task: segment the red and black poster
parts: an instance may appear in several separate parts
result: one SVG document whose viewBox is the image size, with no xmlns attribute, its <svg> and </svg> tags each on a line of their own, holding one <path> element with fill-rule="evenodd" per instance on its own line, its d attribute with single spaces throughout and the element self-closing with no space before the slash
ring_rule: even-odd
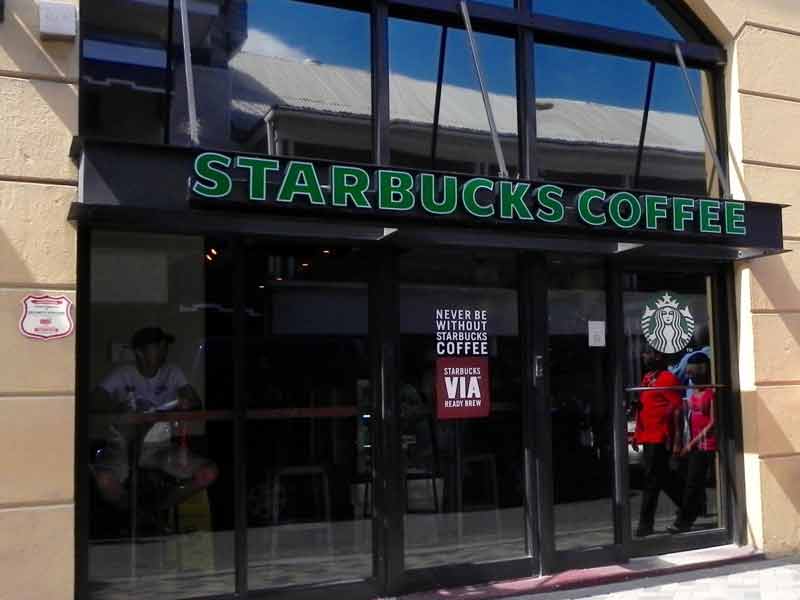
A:
<svg viewBox="0 0 800 600">
<path fill-rule="evenodd" d="M 490 412 L 490 380 L 488 351 L 487 310 L 455 309 L 436 309 L 436 346 L 437 354 L 435 374 L 435 385 L 438 419 L 462 419 L 487 417 Z"/>
</svg>

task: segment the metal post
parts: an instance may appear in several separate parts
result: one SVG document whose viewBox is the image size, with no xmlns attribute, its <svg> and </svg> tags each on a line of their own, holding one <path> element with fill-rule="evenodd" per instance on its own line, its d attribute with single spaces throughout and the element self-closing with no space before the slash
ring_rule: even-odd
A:
<svg viewBox="0 0 800 600">
<path fill-rule="evenodd" d="M 646 95 L 639 142 L 634 177 L 634 188 L 638 187 L 641 170 L 641 166 L 645 139 L 651 103 L 656 63 L 651 61 L 649 72 Z"/>
<path fill-rule="evenodd" d="M 466 29 L 472 55 L 474 68 L 478 79 L 489 124 L 493 143 L 499 167 L 500 176 L 505 178 L 509 177 L 496 126 L 488 92 L 486 88 L 480 63 L 480 59 L 477 45 L 475 41 L 466 0 L 460 0 L 460 6 Z"/>
<path fill-rule="evenodd" d="M 431 168 L 436 169 L 436 160 L 441 102 L 446 49 L 447 43 L 448 27 L 443 25 L 442 29 L 440 41 L 439 60 L 437 78 L 437 82 L 434 111 L 431 151 Z"/>
<path fill-rule="evenodd" d="M 199 145 L 198 125 L 196 111 L 196 103 L 192 64 L 191 47 L 191 43 L 189 31 L 188 17 L 187 0 L 180 0 L 181 25 L 185 72 L 187 92 L 187 99 L 189 118 L 189 133 L 192 144 L 196 146 Z"/>
<path fill-rule="evenodd" d="M 169 146 L 171 139 L 172 102 L 173 98 L 174 76 L 174 13 L 175 11 L 174 0 L 169 0 L 168 7 L 167 34 L 166 60 L 165 69 L 165 98 L 164 102 L 165 106 L 164 125 L 164 144 Z"/>
<path fill-rule="evenodd" d="M 675 42 L 674 47 L 675 53 L 696 111 L 704 136 L 708 151 L 711 155 L 715 164 L 719 181 L 724 193 L 725 198 L 731 198 L 729 185 L 727 179 L 727 170 L 723 169 L 722 163 L 716 150 L 709 130 L 705 122 L 700 105 L 695 95 L 681 49 L 679 44 Z"/>
</svg>

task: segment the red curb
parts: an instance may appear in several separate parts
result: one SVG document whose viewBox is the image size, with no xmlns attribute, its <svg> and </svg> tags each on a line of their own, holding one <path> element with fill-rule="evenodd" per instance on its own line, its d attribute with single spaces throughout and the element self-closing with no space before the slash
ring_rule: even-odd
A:
<svg viewBox="0 0 800 600">
<path fill-rule="evenodd" d="M 653 566 L 668 556 L 674 557 L 689 553 L 680 553 L 633 560 L 629 563 L 585 569 L 575 569 L 552 575 L 514 580 L 500 581 L 493 583 L 421 592 L 398 597 L 399 600 L 489 600 L 603 585 L 711 568 L 736 563 L 765 559 L 764 553 L 752 549 L 735 547 L 710 549 L 706 551 L 693 551 L 698 559 L 681 564 L 672 564 L 665 566 Z"/>
</svg>

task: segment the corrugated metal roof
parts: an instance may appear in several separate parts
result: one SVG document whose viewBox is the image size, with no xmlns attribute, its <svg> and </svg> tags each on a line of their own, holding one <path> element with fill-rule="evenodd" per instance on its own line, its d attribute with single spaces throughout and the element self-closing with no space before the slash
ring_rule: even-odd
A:
<svg viewBox="0 0 800 600">
<path fill-rule="evenodd" d="M 371 111 L 370 75 L 368 71 L 344 66 L 323 64 L 309 61 L 302 62 L 241 52 L 231 62 L 234 78 L 234 103 L 237 125 L 246 129 L 252 126 L 272 108 L 286 108 L 317 111 L 325 113 L 368 116 Z M 576 143 L 633 146 L 638 145 L 643 111 L 588 102 L 557 98 L 539 98 L 539 105 L 552 105 L 552 109 L 538 110 L 537 129 L 540 138 Z M 701 128 L 696 116 L 650 110 L 646 146 L 686 152 L 704 152 L 704 142 Z M 416 124 L 432 124 L 436 82 L 415 79 L 393 72 L 390 79 L 392 120 Z M 444 84 L 442 92 L 440 123 L 444 128 L 488 133 L 488 124 L 479 90 Z M 515 135 L 517 127 L 516 100 L 513 96 L 491 93 L 490 97 L 500 135 Z"/>
</svg>

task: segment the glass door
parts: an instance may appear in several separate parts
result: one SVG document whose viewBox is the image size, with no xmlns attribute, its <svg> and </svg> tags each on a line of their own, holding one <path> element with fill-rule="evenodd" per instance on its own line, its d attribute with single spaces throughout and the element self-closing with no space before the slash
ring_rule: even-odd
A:
<svg viewBox="0 0 800 600">
<path fill-rule="evenodd" d="M 552 487 L 541 499 L 545 519 L 552 522 L 552 536 L 546 531 L 544 543 L 555 551 L 554 569 L 615 562 L 632 556 L 663 553 L 727 542 L 729 536 L 724 492 L 727 488 L 722 424 L 729 413 L 730 392 L 727 376 L 717 356 L 724 331 L 714 284 L 719 278 L 715 271 L 690 266 L 680 272 L 652 267 L 640 268 L 610 265 L 602 259 L 552 256 L 548 257 L 546 396 L 551 438 L 540 443 Z"/>
<path fill-rule="evenodd" d="M 403 565 L 405 574 L 429 577 L 436 573 L 461 571 L 463 579 L 478 577 L 483 565 L 498 572 L 498 565 L 522 559 L 520 575 L 531 573 L 526 504 L 525 424 L 522 395 L 523 379 L 519 310 L 517 257 L 512 253 L 461 248 L 457 250 L 424 249 L 402 252 L 397 261 L 399 332 L 398 388 L 403 506 Z"/>
<path fill-rule="evenodd" d="M 246 415 L 245 434 L 247 518 L 247 577 L 250 590 L 276 590 L 371 580 L 373 574 L 372 403 L 370 399 L 370 362 L 368 326 L 368 279 L 373 267 L 368 253 L 357 247 L 255 243 L 246 246 L 245 316 L 246 328 L 244 390 Z"/>
<path fill-rule="evenodd" d="M 557 568 L 601 562 L 613 562 L 622 550 L 615 522 L 615 496 L 613 376 L 611 344 L 607 329 L 607 301 L 608 279 L 604 259 L 569 256 L 551 256 L 547 262 L 548 283 L 547 296 L 547 389 L 545 401 L 549 407 L 551 435 L 552 508 L 547 510 L 553 525 L 553 542 Z"/>
<path fill-rule="evenodd" d="M 724 509 L 725 470 L 720 459 L 722 422 L 730 392 L 715 348 L 719 347 L 719 320 L 714 302 L 714 275 L 703 272 L 668 272 L 652 270 L 627 270 L 622 273 L 624 325 L 624 353 L 625 401 L 628 434 L 627 477 L 629 483 L 630 525 L 634 544 L 649 552 L 702 544 L 703 535 L 723 533 L 726 521 Z"/>
</svg>

